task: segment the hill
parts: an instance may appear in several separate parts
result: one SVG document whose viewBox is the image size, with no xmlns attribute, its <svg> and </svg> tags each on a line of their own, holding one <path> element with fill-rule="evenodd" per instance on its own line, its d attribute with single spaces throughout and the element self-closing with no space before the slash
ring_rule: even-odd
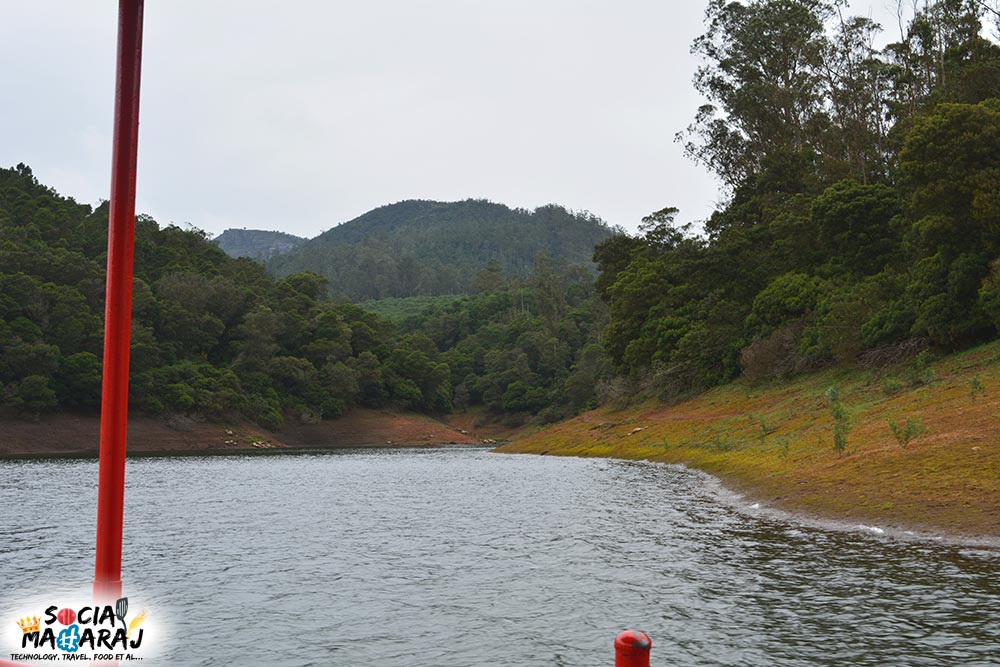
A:
<svg viewBox="0 0 1000 667">
<path fill-rule="evenodd" d="M 593 380 L 600 367 L 590 315 L 597 308 L 592 275 L 583 267 L 545 256 L 536 257 L 531 276 L 504 282 L 501 270 L 485 273 L 497 284 L 475 295 L 397 299 L 385 305 L 386 319 L 345 301 L 328 299 L 323 279 L 312 273 L 293 274 L 275 281 L 257 261 L 229 257 L 201 231 L 161 225 L 147 215 L 136 217 L 130 400 L 133 417 L 215 421 L 232 425 L 244 421 L 272 431 L 338 417 L 353 408 L 408 410 L 441 415 L 458 406 L 483 406 L 493 419 L 508 415 L 512 427 L 543 411 L 549 420 L 573 413 L 593 400 Z M 95 415 L 99 405 L 108 208 L 79 204 L 39 182 L 25 164 L 0 171 L 0 411 L 0 432 L 12 417 L 36 420 L 53 413 Z"/>
<path fill-rule="evenodd" d="M 160 225 L 149 216 L 138 215 L 135 222 L 135 261 L 129 397 L 133 417 L 209 419 L 227 423 L 249 422 L 273 431 L 290 422 L 310 423 L 341 415 L 352 407 L 396 407 L 438 412 L 449 410 L 452 392 L 449 367 L 437 361 L 438 350 L 419 338 L 398 336 L 390 323 L 355 306 L 326 300 L 322 280 L 311 274 L 294 275 L 275 281 L 261 265 L 246 258 L 231 259 L 201 231 Z M 37 180 L 28 166 L 23 164 L 0 171 L 0 408 L 29 421 L 58 411 L 95 415 L 100 401 L 102 334 L 108 215 L 107 202 L 96 209 L 62 196 Z"/>
<path fill-rule="evenodd" d="M 307 240 L 303 238 L 281 232 L 273 231 L 238 229 L 231 228 L 226 230 L 213 240 L 229 256 L 235 258 L 246 257 L 262 261 L 287 253 Z"/>
<path fill-rule="evenodd" d="M 357 300 L 466 293 L 496 286 L 505 278 L 529 274 L 539 251 L 570 264 L 591 264 L 594 246 L 612 235 L 613 229 L 590 213 L 575 213 L 553 204 L 530 211 L 481 200 L 468 200 L 450 203 L 414 200 L 383 206 L 331 229 L 283 255 L 270 258 L 267 265 L 279 277 L 309 270 L 329 278 L 330 291 Z"/>
</svg>

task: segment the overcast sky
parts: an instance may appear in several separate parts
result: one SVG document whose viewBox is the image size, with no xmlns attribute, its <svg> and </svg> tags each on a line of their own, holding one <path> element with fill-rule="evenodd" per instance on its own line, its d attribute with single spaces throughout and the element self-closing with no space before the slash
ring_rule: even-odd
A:
<svg viewBox="0 0 1000 667">
<path fill-rule="evenodd" d="M 666 206 L 679 206 L 683 222 L 705 219 L 719 199 L 715 179 L 684 157 L 673 136 L 688 125 L 701 101 L 690 84 L 697 62 L 689 53 L 690 42 L 703 31 L 704 0 L 375 0 L 357 1 L 153 0 L 146 1 L 137 208 L 163 223 L 192 224 L 214 235 L 229 227 L 276 229 L 308 237 L 384 204 L 412 198 L 452 201 L 474 196 L 530 209 L 550 202 L 590 212 L 633 231 L 643 215 Z M 109 0 L 5 2 L 0 30 L 0 128 L 0 167 L 28 163 L 40 181 L 84 203 L 108 198 L 117 3 Z M 896 30 L 888 0 L 853 1 L 854 8 Z"/>
</svg>

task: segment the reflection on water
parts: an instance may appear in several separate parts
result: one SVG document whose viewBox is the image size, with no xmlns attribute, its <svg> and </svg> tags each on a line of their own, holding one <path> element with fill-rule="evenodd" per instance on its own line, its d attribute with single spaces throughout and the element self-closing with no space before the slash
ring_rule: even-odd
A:
<svg viewBox="0 0 1000 667">
<path fill-rule="evenodd" d="M 172 640 L 161 664 L 196 665 L 494 666 L 569 665 L 604 667 L 613 664 L 611 640 L 625 626 L 642 628 L 654 637 L 653 665 L 1000 665 L 1000 552 L 817 529 L 735 513 L 701 475 L 671 467 L 627 462 L 496 455 L 479 449 L 369 450 L 306 456 L 146 459 L 129 462 L 124 559 L 126 590 L 141 590 L 150 607 L 169 618 Z M 90 584 L 97 462 L 0 462 L 0 581 L 32 594 Z"/>
</svg>

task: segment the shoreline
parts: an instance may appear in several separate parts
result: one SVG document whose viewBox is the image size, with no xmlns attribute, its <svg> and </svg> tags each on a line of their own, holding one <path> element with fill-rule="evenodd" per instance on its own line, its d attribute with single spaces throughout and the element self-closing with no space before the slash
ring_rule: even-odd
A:
<svg viewBox="0 0 1000 667">
<path fill-rule="evenodd" d="M 245 456 L 293 456 L 317 454 L 327 454 L 349 450 L 370 449 L 401 449 L 460 448 L 494 448 L 496 445 L 474 442 L 454 442 L 450 443 L 415 443 L 330 445 L 322 447 L 287 447 L 253 448 L 199 449 L 127 452 L 126 460 L 157 458 L 200 457 L 207 458 Z M 0 454 L 0 461 L 21 461 L 25 462 L 51 460 L 99 460 L 99 452 L 63 452 L 16 454 Z"/>
<path fill-rule="evenodd" d="M 746 478 L 722 473 L 714 465 L 706 468 L 690 461 L 608 454 L 601 455 L 529 451 L 518 448 L 517 441 L 500 446 L 494 451 L 507 454 L 529 454 L 547 456 L 572 456 L 582 458 L 604 458 L 680 466 L 705 475 L 719 485 L 719 499 L 740 514 L 775 518 L 793 523 L 830 530 L 852 532 L 866 531 L 874 535 L 890 535 L 898 538 L 925 541 L 938 541 L 962 546 L 1000 548 L 1000 529 L 996 528 L 993 520 L 986 530 L 976 530 L 952 521 L 928 521 L 918 513 L 911 514 L 910 520 L 890 516 L 872 509 L 870 505 L 848 508 L 840 507 L 833 512 L 821 502 L 817 503 L 810 499 L 792 498 L 775 495 L 775 488 L 765 480 L 750 481 Z"/>
<path fill-rule="evenodd" d="M 811 519 L 981 542 L 1000 539 L 1000 343 L 994 343 L 941 359 L 928 367 L 926 378 L 899 389 L 891 372 L 878 374 L 861 369 L 831 369 L 760 387 L 736 382 L 673 405 L 652 401 L 624 408 L 602 407 L 520 437 L 497 449 L 501 452 L 612 458 L 685 465 L 716 477 L 729 490 L 752 504 Z M 826 392 L 836 386 L 845 411 L 850 415 L 846 449 L 834 448 L 834 420 Z M 910 423 L 922 426 L 912 438 L 901 438 L 891 426 Z M 905 378 L 907 369 L 896 369 L 896 375 Z"/>
<path fill-rule="evenodd" d="M 556 424 L 514 432 L 485 426 L 482 412 L 458 413 L 442 421 L 420 414 L 356 408 L 339 419 L 313 424 L 290 424 L 277 435 L 249 425 L 214 424 L 179 417 L 166 421 L 139 417 L 129 422 L 128 456 L 210 456 L 311 453 L 354 447 L 493 445 L 498 452 L 612 458 L 685 465 L 716 477 L 729 491 L 754 505 L 810 519 L 977 541 L 1000 539 L 1000 341 L 944 358 L 922 370 L 917 382 L 906 367 L 876 371 L 836 368 L 758 387 L 736 381 L 674 405 L 653 401 L 627 407 L 601 407 Z M 0 411 L 0 460 L 97 458 L 100 420 L 96 415 L 56 415 L 36 423 L 18 421 Z M 849 421 L 845 446 L 834 447 L 835 423 L 827 393 L 835 386 Z M 911 437 L 900 437 L 899 425 L 918 425 Z"/>
<path fill-rule="evenodd" d="M 818 515 L 800 507 L 787 507 L 772 505 L 748 492 L 738 491 L 713 475 L 680 464 L 684 467 L 705 475 L 718 484 L 718 496 L 721 502 L 731 507 L 736 513 L 757 519 L 774 520 L 814 529 L 855 534 L 865 534 L 872 537 L 881 537 L 910 542 L 930 543 L 968 548 L 1000 549 L 1000 535 L 945 531 L 924 526 L 902 524 L 887 522 L 876 522 L 860 517 L 842 516 L 834 518 Z"/>
<path fill-rule="evenodd" d="M 473 431 L 420 414 L 357 408 L 338 419 L 311 424 L 289 424 L 280 433 L 271 433 L 247 423 L 216 423 L 176 417 L 167 420 L 140 417 L 129 419 L 127 453 L 128 458 L 159 456 L 213 456 L 313 452 L 350 448 L 443 446 L 452 445 L 497 445 L 490 429 Z M 0 413 L 0 460 L 68 459 L 95 458 L 99 457 L 100 417 L 95 414 L 52 414 L 36 422 L 20 420 L 9 413 Z"/>
<path fill-rule="evenodd" d="M 738 514 L 756 519 L 773 520 L 813 529 L 883 537 L 899 540 L 981 549 L 1000 549 L 1000 536 L 995 535 L 940 531 L 921 527 L 885 523 L 881 525 L 868 525 L 863 518 L 842 517 L 834 518 L 817 515 L 802 509 L 769 504 L 746 489 L 738 490 L 717 476 L 686 464 L 643 460 L 638 462 L 679 467 L 703 477 L 706 482 L 714 487 L 713 494 L 719 502 L 729 507 Z M 453 442 L 455 443 L 360 444 L 296 447 L 202 449 L 164 451 L 140 451 L 127 454 L 128 459 L 195 457 L 214 458 L 218 457 L 330 455 L 347 450 L 370 449 L 419 449 L 464 448 L 487 449 L 500 454 L 519 454 L 502 450 L 509 443 Z M 0 454 L 0 462 L 13 461 L 30 462 L 56 460 L 98 460 L 97 451 L 87 452 L 16 454 Z"/>
<path fill-rule="evenodd" d="M 721 503 L 739 515 L 759 520 L 770 520 L 811 529 L 853 534 L 862 534 L 875 538 L 883 537 L 908 542 L 930 543 L 964 548 L 1000 550 L 1000 534 L 978 533 L 947 531 L 924 525 L 913 525 L 885 522 L 872 522 L 869 518 L 845 516 L 833 517 L 816 514 L 801 506 L 786 506 L 769 504 L 749 490 L 738 490 L 716 475 L 683 463 L 614 457 L 595 457 L 568 455 L 574 458 L 602 458 L 680 468 L 703 477 L 705 482 L 714 487 L 712 494 Z M 559 454 L 543 454 L 502 450 L 509 442 L 492 451 L 502 454 L 528 456 L 562 456 Z"/>
</svg>

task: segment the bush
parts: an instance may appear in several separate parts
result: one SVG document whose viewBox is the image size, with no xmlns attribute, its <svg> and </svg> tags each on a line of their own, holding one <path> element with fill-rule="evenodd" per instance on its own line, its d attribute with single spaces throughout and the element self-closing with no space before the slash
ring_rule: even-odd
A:
<svg viewBox="0 0 1000 667">
<path fill-rule="evenodd" d="M 392 398 L 407 408 L 414 408 L 422 403 L 423 397 L 419 387 L 411 380 L 407 379 L 400 379 L 392 388 Z"/>
<path fill-rule="evenodd" d="M 919 418 L 907 418 L 905 425 L 900 425 L 893 420 L 888 420 L 887 423 L 893 435 L 897 441 L 900 447 L 905 448 L 911 441 L 928 433 L 928 429 L 924 426 Z"/>
<path fill-rule="evenodd" d="M 756 295 L 751 312 L 746 321 L 748 329 L 757 333 L 768 333 L 784 323 L 797 319 L 814 310 L 824 288 L 822 281 L 818 278 L 799 273 L 789 273 L 777 277 L 763 290 Z"/>
<path fill-rule="evenodd" d="M 783 325 L 768 335 L 754 341 L 740 352 L 740 362 L 744 375 L 752 384 L 775 378 L 785 378 L 802 371 L 808 366 L 808 361 L 799 353 L 800 339 L 804 328 L 801 320 Z"/>
<path fill-rule="evenodd" d="M 936 377 L 935 373 L 931 370 L 928 367 L 932 359 L 929 351 L 925 350 L 917 355 L 912 364 L 904 371 L 903 376 L 911 387 L 919 387 L 934 381 Z"/>
<path fill-rule="evenodd" d="M 533 414 L 545 406 L 547 399 L 544 389 L 540 387 L 534 387 L 522 381 L 518 380 L 509 384 L 502 398 L 504 410 L 511 412 L 527 412 Z"/>
<path fill-rule="evenodd" d="M 904 389 L 904 383 L 897 378 L 886 378 L 882 384 L 882 391 L 887 395 L 894 395 L 900 392 Z"/>
<path fill-rule="evenodd" d="M 826 397 L 828 401 L 834 423 L 834 449 L 842 456 L 847 448 L 847 434 L 850 428 L 850 418 L 840 399 L 839 390 L 837 387 L 830 387 L 826 393 Z"/>
<path fill-rule="evenodd" d="M 991 263 L 989 272 L 983 282 L 978 294 L 979 306 L 997 329 L 1000 329 L 1000 259 L 996 259 Z"/>
<path fill-rule="evenodd" d="M 986 396 L 987 392 L 979 376 L 975 376 L 969 380 L 969 386 L 970 398 L 974 403 L 978 396 Z"/>
</svg>

